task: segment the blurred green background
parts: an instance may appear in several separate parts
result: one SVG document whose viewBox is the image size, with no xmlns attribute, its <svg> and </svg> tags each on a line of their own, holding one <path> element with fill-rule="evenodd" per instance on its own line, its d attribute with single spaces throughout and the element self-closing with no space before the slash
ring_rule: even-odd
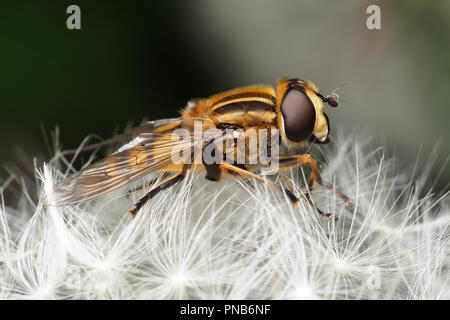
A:
<svg viewBox="0 0 450 320">
<path fill-rule="evenodd" d="M 177 112 L 190 98 L 206 96 L 235 87 L 258 83 L 275 84 L 279 76 L 294 76 L 314 81 L 324 94 L 345 83 L 339 94 L 344 101 L 339 108 L 327 111 L 333 127 L 355 128 L 383 135 L 387 143 L 405 165 L 414 161 L 421 144 L 425 153 L 430 151 L 438 139 L 442 141 L 434 174 L 438 173 L 450 151 L 449 107 L 450 69 L 450 1 L 289 1 L 249 0 L 213 1 L 209 0 L 144 2 L 118 1 L 13 1 L 0 4 L 1 63 L 0 90 L 0 139 L 1 147 L 0 162 L 17 161 L 19 148 L 29 157 L 37 156 L 44 160 L 50 156 L 45 146 L 41 125 L 49 132 L 58 126 L 61 132 L 60 140 L 64 148 L 76 148 L 87 134 L 94 133 L 106 138 L 123 129 L 129 121 L 140 122 L 143 118 L 154 119 L 177 116 Z M 381 30 L 367 30 L 366 25 L 366 9 L 371 3 L 381 6 Z M 67 30 L 66 25 L 66 7 L 76 3 L 81 9 L 81 30 Z M 439 180 L 439 186 L 445 186 L 450 178 L 448 165 Z"/>
</svg>

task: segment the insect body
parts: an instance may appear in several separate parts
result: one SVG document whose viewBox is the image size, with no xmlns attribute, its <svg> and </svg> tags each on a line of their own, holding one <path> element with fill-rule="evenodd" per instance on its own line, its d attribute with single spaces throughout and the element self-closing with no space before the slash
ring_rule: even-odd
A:
<svg viewBox="0 0 450 320">
<path fill-rule="evenodd" d="M 56 205 L 72 204 L 95 198 L 125 185 L 153 172 L 163 172 L 166 179 L 143 195 L 129 212 L 133 218 L 145 202 L 155 196 L 158 192 L 175 184 L 183 179 L 188 170 L 204 170 L 208 180 L 218 181 L 226 174 L 255 179 L 272 187 L 284 191 L 295 206 L 300 200 L 293 193 L 288 183 L 283 187 L 256 174 L 261 167 L 275 164 L 278 171 L 307 164 L 311 169 L 306 197 L 309 202 L 320 214 L 325 214 L 313 205 L 310 194 L 315 182 L 329 188 L 334 188 L 331 184 L 322 181 L 316 162 L 309 154 L 291 155 L 279 155 L 279 148 L 286 150 L 293 149 L 312 143 L 329 143 L 329 121 L 323 109 L 325 103 L 337 107 L 338 97 L 335 93 L 327 96 L 322 96 L 312 82 L 296 79 L 281 79 L 274 90 L 272 86 L 260 85 L 239 88 L 214 95 L 206 99 L 199 99 L 189 102 L 179 118 L 152 121 L 132 130 L 130 134 L 101 143 L 101 145 L 134 136 L 134 140 L 122 147 L 118 151 L 80 171 L 58 186 Z M 259 153 L 265 145 L 265 161 L 255 158 L 255 153 Z M 347 203 L 351 200 L 337 190 L 337 192 Z M 284 175 L 277 173 L 286 181 Z M 85 148 L 93 149 L 95 145 Z"/>
</svg>

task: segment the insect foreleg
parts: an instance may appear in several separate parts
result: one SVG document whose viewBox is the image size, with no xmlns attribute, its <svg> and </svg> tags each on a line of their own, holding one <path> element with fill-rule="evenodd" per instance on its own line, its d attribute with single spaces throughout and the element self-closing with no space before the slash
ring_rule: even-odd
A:
<svg viewBox="0 0 450 320">
<path fill-rule="evenodd" d="M 315 181 L 316 182 L 322 185 L 322 179 L 319 171 L 317 165 L 316 160 L 312 158 L 311 154 L 302 154 L 304 155 L 288 156 L 279 156 L 278 162 L 280 170 L 284 170 L 295 167 L 299 166 L 306 165 L 310 166 L 311 172 L 308 181 L 308 186 L 311 192 Z"/>
<path fill-rule="evenodd" d="M 284 170 L 290 168 L 298 166 L 307 165 L 311 167 L 311 172 L 308 181 L 308 192 L 306 193 L 306 197 L 308 201 L 320 214 L 329 217 L 333 216 L 330 214 L 325 214 L 312 203 L 311 196 L 310 194 L 313 189 L 314 181 L 328 189 L 333 190 L 344 200 L 344 204 L 348 205 L 352 200 L 341 192 L 335 186 L 328 182 L 324 182 L 321 177 L 320 173 L 318 169 L 316 160 L 309 154 L 302 154 L 304 155 L 288 156 L 279 156 L 278 162 L 280 170 Z"/>
<path fill-rule="evenodd" d="M 282 170 L 298 166 L 307 165 L 311 167 L 311 172 L 310 176 L 308 180 L 308 186 L 311 192 L 313 187 L 314 181 L 330 190 L 335 190 L 338 195 L 345 201 L 345 205 L 347 205 L 353 201 L 345 195 L 333 185 L 331 183 L 323 181 L 321 177 L 320 173 L 317 167 L 317 163 L 315 159 L 309 154 L 302 154 L 304 155 L 288 156 L 281 156 L 278 161 L 280 169 Z"/>
</svg>

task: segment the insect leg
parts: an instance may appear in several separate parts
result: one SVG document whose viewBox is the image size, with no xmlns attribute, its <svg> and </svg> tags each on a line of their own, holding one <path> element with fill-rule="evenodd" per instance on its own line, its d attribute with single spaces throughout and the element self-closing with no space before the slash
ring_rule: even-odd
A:
<svg viewBox="0 0 450 320">
<path fill-rule="evenodd" d="M 319 170 L 318 171 L 316 160 L 312 158 L 311 154 L 302 154 L 304 155 L 288 156 L 280 156 L 278 160 L 279 169 L 283 170 L 299 166 L 306 165 L 310 166 L 311 170 L 311 173 L 308 180 L 308 187 L 312 190 L 314 182 L 322 184 L 322 179 Z"/>
<path fill-rule="evenodd" d="M 205 177 L 207 179 L 211 181 L 219 181 L 221 177 L 221 170 L 218 165 L 214 164 L 212 165 L 208 165 L 204 164 L 205 169 L 207 173 Z"/>
<path fill-rule="evenodd" d="M 315 205 L 312 201 L 310 194 L 310 192 L 312 189 L 312 187 L 311 187 L 305 195 L 306 198 L 311 207 L 321 215 L 326 216 L 324 217 L 331 218 L 333 214 L 329 213 L 325 213 L 317 207 Z M 282 179 L 283 181 L 292 192 L 293 192 L 293 187 L 292 183 L 288 177 L 283 174 L 279 172 L 278 174 Z M 282 166 L 281 169 L 283 169 Z"/>
<path fill-rule="evenodd" d="M 279 172 L 278 171 L 278 176 L 282 179 L 284 183 L 291 192 L 295 192 L 294 191 L 293 185 L 289 178 L 285 175 Z"/>
<path fill-rule="evenodd" d="M 298 198 L 288 189 L 283 188 L 275 183 L 269 180 L 262 178 L 262 177 L 247 170 L 228 163 L 226 162 L 222 162 L 219 166 L 219 168 L 227 172 L 238 175 L 243 177 L 256 179 L 256 180 L 261 182 L 269 186 L 278 190 L 284 190 L 291 201 L 293 202 L 294 206 L 296 206 L 300 201 L 300 199 Z"/>
<path fill-rule="evenodd" d="M 142 196 L 138 199 L 138 201 L 134 206 L 133 208 L 128 211 L 128 212 L 132 218 L 134 218 L 139 210 L 146 202 L 152 198 L 161 191 L 168 188 L 172 186 L 183 179 L 185 175 L 186 171 L 184 168 L 183 170 L 172 176 L 163 181 L 159 184 L 147 192 Z"/>
<path fill-rule="evenodd" d="M 286 169 L 294 167 L 303 165 L 307 165 L 311 167 L 311 172 L 310 176 L 308 180 L 308 185 L 311 191 L 313 187 L 314 181 L 330 190 L 335 190 L 338 195 L 345 201 L 345 205 L 347 205 L 353 201 L 345 195 L 333 185 L 331 183 L 323 181 L 321 177 L 320 173 L 317 167 L 317 163 L 315 159 L 309 154 L 303 154 L 305 155 L 287 156 L 281 156 L 278 161 L 280 169 Z"/>
<path fill-rule="evenodd" d="M 304 155 L 288 156 L 280 156 L 278 160 L 279 166 L 281 170 L 290 168 L 298 166 L 307 165 L 311 167 L 311 173 L 308 180 L 308 192 L 306 193 L 306 197 L 308 201 L 320 214 L 329 217 L 333 216 L 330 214 L 325 214 L 312 203 L 311 196 L 310 194 L 313 189 L 314 181 L 328 189 L 333 190 L 344 200 L 344 204 L 347 205 L 353 201 L 334 186 L 328 182 L 324 182 L 321 177 L 320 173 L 318 169 L 316 160 L 309 154 L 302 154 Z"/>
</svg>

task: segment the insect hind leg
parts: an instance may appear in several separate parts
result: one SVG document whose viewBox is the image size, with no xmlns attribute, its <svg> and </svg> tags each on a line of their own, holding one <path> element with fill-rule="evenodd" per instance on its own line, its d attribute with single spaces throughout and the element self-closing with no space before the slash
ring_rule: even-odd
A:
<svg viewBox="0 0 450 320">
<path fill-rule="evenodd" d="M 172 186 L 183 179 L 185 175 L 185 170 L 183 170 L 172 176 L 163 181 L 159 184 L 147 192 L 137 200 L 139 201 L 135 203 L 133 208 L 128 211 L 129 215 L 133 218 L 135 217 L 137 213 L 145 203 L 151 199 L 161 191 L 168 188 Z"/>
</svg>

